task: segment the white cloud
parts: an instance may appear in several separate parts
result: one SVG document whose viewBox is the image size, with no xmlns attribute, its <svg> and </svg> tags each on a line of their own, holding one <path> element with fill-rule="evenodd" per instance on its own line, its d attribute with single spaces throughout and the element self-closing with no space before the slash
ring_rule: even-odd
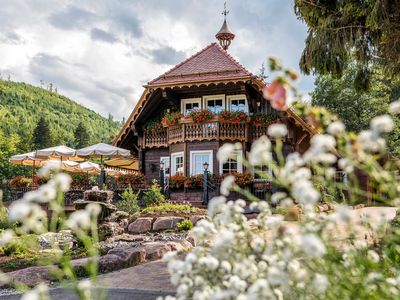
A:
<svg viewBox="0 0 400 300">
<path fill-rule="evenodd" d="M 151 0 L 143 1 L 113 0 L 52 1 L 40 0 L 3 0 L 0 12 L 0 72 L 5 78 L 9 73 L 13 80 L 24 81 L 38 86 L 42 79 L 47 83 L 51 82 L 57 87 L 59 92 L 104 115 L 110 113 L 119 119 L 128 116 L 143 91 L 142 85 L 166 71 L 185 58 L 215 41 L 214 36 L 222 24 L 223 19 L 220 13 L 224 1 L 206 0 Z M 227 19 L 236 36 L 229 51 L 245 66 L 256 74 L 264 60 L 271 55 L 281 57 L 285 65 L 298 69 L 298 61 L 303 48 L 307 28 L 295 18 L 291 1 L 269 0 L 255 0 L 249 1 L 233 0 L 229 2 L 230 13 Z M 301 79 L 300 91 L 309 92 L 313 85 L 311 76 Z"/>
</svg>

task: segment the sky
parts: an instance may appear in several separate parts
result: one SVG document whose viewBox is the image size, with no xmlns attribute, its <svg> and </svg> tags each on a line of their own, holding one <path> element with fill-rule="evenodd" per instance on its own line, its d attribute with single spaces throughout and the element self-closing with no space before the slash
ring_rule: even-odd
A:
<svg viewBox="0 0 400 300">
<path fill-rule="evenodd" d="M 133 109 L 143 91 L 143 85 L 165 72 L 188 57 L 215 41 L 215 36 L 223 22 L 223 0 L 51 0 L 0 0 L 0 73 L 3 79 L 10 76 L 11 80 L 46 86 L 51 83 L 57 88 L 58 92 L 105 116 L 110 113 L 118 120 L 128 116 Z M 284 65 L 298 70 L 298 63 L 307 33 L 307 26 L 297 19 L 294 13 L 292 0 L 229 0 L 227 4 L 229 12 L 227 19 L 230 27 L 236 36 L 228 51 L 251 72 L 258 74 L 262 63 L 271 55 L 280 58 Z M 305 94 L 313 90 L 313 76 L 302 76 L 298 84 L 299 90 Z"/>
</svg>

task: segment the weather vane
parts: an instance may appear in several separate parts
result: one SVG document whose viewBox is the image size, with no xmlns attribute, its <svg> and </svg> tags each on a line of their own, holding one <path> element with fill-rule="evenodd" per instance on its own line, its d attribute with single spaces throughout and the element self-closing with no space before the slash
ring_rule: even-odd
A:
<svg viewBox="0 0 400 300">
<path fill-rule="evenodd" d="M 224 15 L 225 21 L 226 19 L 227 14 L 229 14 L 229 11 L 227 11 L 226 6 L 226 0 L 224 3 L 224 12 L 223 10 L 222 15 Z"/>
</svg>

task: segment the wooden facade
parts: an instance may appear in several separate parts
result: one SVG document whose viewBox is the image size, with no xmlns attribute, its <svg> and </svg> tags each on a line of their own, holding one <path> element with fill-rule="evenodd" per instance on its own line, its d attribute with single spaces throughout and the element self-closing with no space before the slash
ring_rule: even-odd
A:
<svg viewBox="0 0 400 300">
<path fill-rule="evenodd" d="M 268 114 L 278 115 L 282 123 L 286 124 L 289 132 L 284 141 L 284 151 L 285 155 L 295 151 L 302 153 L 308 149 L 310 139 L 314 132 L 304 121 L 290 110 L 283 112 L 275 111 L 263 97 L 262 89 L 265 85 L 261 79 L 253 75 L 237 62 L 224 50 L 216 44 L 212 44 L 201 51 L 145 86 L 145 91 L 114 143 L 117 146 L 128 149 L 137 155 L 141 172 L 145 174 L 148 181 L 159 178 L 159 170 L 160 160 L 169 160 L 169 175 L 173 175 L 179 172 L 185 175 L 193 175 L 199 173 L 198 163 L 208 158 L 210 165 L 209 170 L 214 174 L 220 174 L 226 172 L 221 164 L 217 159 L 217 150 L 225 143 L 242 143 L 243 153 L 239 154 L 245 156 L 251 147 L 252 143 L 262 135 L 267 135 L 268 126 L 256 126 L 249 120 L 253 115 Z M 148 132 L 145 128 L 149 121 L 160 120 L 166 113 L 178 111 L 184 114 L 185 103 L 196 103 L 197 109 L 210 109 L 210 99 L 217 99 L 219 104 L 218 110 L 229 111 L 234 108 L 235 99 L 240 99 L 243 111 L 249 116 L 248 120 L 238 124 L 223 122 L 216 117 L 204 123 L 195 123 L 189 118 L 183 118 L 175 124 L 161 129 L 156 132 Z M 245 168 L 236 166 L 238 171 L 243 172 Z"/>
</svg>

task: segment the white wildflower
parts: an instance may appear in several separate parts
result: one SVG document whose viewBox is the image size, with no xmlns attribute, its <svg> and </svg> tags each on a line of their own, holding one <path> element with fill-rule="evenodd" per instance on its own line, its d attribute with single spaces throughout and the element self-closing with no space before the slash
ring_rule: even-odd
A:
<svg viewBox="0 0 400 300">
<path fill-rule="evenodd" d="M 71 176 L 67 175 L 69 174 L 62 173 L 58 173 L 54 178 L 54 180 L 60 190 L 60 191 L 65 192 L 69 190 L 72 180 Z"/>
<path fill-rule="evenodd" d="M 56 188 L 50 182 L 48 183 L 43 185 L 39 187 L 38 191 L 37 189 L 38 194 L 38 198 L 35 200 L 38 202 L 43 202 L 41 203 L 49 202 L 53 201 L 56 198 L 57 192 Z"/>
<path fill-rule="evenodd" d="M 84 279 L 79 282 L 77 286 L 78 290 L 82 293 L 83 299 L 92 299 L 92 282 L 88 279 Z"/>
<path fill-rule="evenodd" d="M 234 242 L 235 238 L 235 236 L 233 232 L 229 230 L 225 229 L 222 229 L 219 233 L 219 234 L 214 237 L 214 241 L 213 248 L 219 251 L 221 247 L 222 248 L 230 247 L 233 242 Z"/>
<path fill-rule="evenodd" d="M 230 159 L 231 158 L 233 158 L 237 156 L 237 145 L 228 143 L 224 143 L 219 149 L 217 153 L 217 160 L 218 158 L 219 162 L 224 163 Z"/>
<path fill-rule="evenodd" d="M 327 132 L 332 135 L 336 136 L 337 135 L 345 130 L 345 128 L 344 124 L 340 121 L 336 121 L 334 122 L 333 122 L 328 125 Z"/>
<path fill-rule="evenodd" d="M 19 200 L 12 202 L 9 208 L 9 220 L 10 222 L 21 221 L 28 217 L 28 216 L 31 212 L 33 204 L 29 202 L 22 200 Z"/>
<path fill-rule="evenodd" d="M 352 162 L 349 159 L 345 158 L 341 158 L 340 160 L 339 158 L 338 164 L 339 168 L 344 171 L 348 173 L 350 173 L 354 171 L 354 167 Z"/>
<path fill-rule="evenodd" d="M 47 177 L 52 173 L 50 172 L 56 172 L 60 170 L 61 170 L 62 165 L 61 161 L 55 160 L 48 160 L 38 172 L 39 177 L 40 176 Z"/>
<path fill-rule="evenodd" d="M 91 224 L 90 215 L 88 211 L 86 210 L 79 210 L 72 213 L 66 222 L 67 227 L 72 228 L 70 229 L 76 230 L 80 229 L 85 230 L 89 229 Z"/>
<path fill-rule="evenodd" d="M 338 205 L 336 208 L 334 213 L 330 215 L 330 219 L 334 221 L 338 221 L 347 222 L 351 221 L 352 211 L 348 206 L 344 205 Z"/>
<path fill-rule="evenodd" d="M 367 255 L 370 260 L 376 263 L 379 263 L 380 259 L 379 255 L 373 250 L 369 250 Z"/>
<path fill-rule="evenodd" d="M 305 252 L 308 256 L 313 256 L 318 257 L 323 255 L 327 252 L 325 246 L 319 237 L 314 234 L 308 233 L 303 236 L 302 239 L 303 248 Z"/>
<path fill-rule="evenodd" d="M 220 191 L 222 195 L 227 196 L 228 196 L 232 187 L 235 182 L 235 177 L 232 175 L 228 175 L 222 182 L 220 187 Z"/>
<path fill-rule="evenodd" d="M 282 215 L 272 215 L 274 216 L 270 216 L 266 219 L 265 224 L 268 228 L 275 228 L 281 225 L 284 219 Z"/>
<path fill-rule="evenodd" d="M 383 133 L 387 133 L 392 131 L 394 126 L 394 124 L 392 118 L 388 115 L 382 115 L 377 117 L 376 117 L 371 120 L 371 130 L 376 133 L 378 134 Z"/>
<path fill-rule="evenodd" d="M 396 101 L 395 101 L 390 104 L 389 110 L 391 113 L 395 113 L 396 114 L 400 113 L 400 100 Z"/>
<path fill-rule="evenodd" d="M 219 212 L 222 205 L 226 203 L 226 198 L 223 196 L 219 196 L 211 199 L 208 205 L 208 213 L 211 217 L 212 216 Z"/>
<path fill-rule="evenodd" d="M 219 262 L 215 257 L 209 256 L 204 256 L 206 257 L 201 257 L 199 260 L 199 264 L 205 267 L 210 270 L 215 270 L 218 268 Z"/>
<path fill-rule="evenodd" d="M 281 138 L 287 135 L 288 133 L 288 131 L 286 125 L 282 124 L 273 124 L 268 127 L 268 135 L 272 137 L 279 138 Z"/>
<path fill-rule="evenodd" d="M 99 204 L 93 203 L 89 203 L 91 204 L 86 205 L 85 209 L 89 214 L 91 216 L 97 217 L 101 212 L 101 206 Z"/>
<path fill-rule="evenodd" d="M 261 136 L 260 138 L 253 142 L 252 147 L 251 145 L 251 150 L 248 156 L 249 164 L 254 166 L 259 165 L 265 165 L 271 162 L 272 161 L 271 144 L 270 140 L 265 136 Z"/>
<path fill-rule="evenodd" d="M 288 277 L 286 273 L 274 266 L 271 266 L 268 270 L 267 277 L 269 282 L 273 285 L 277 285 L 284 286 L 288 284 Z"/>
<path fill-rule="evenodd" d="M 371 151 L 377 151 L 385 149 L 386 143 L 384 139 L 379 137 L 376 133 L 370 130 L 364 130 L 359 133 L 358 138 L 358 142 L 360 143 L 364 150 Z"/>
<path fill-rule="evenodd" d="M 318 273 L 316 273 L 314 279 L 312 283 L 313 289 L 319 294 L 321 294 L 325 292 L 328 287 L 329 283 L 329 282 L 326 276 Z"/>
<path fill-rule="evenodd" d="M 40 283 L 33 289 L 29 291 L 22 295 L 21 300 L 50 300 L 50 296 L 49 294 L 47 285 Z"/>
<path fill-rule="evenodd" d="M 13 239 L 15 235 L 13 231 L 14 230 L 9 229 L 5 229 L 0 235 L 0 247 L 2 247 L 6 245 Z"/>
<path fill-rule="evenodd" d="M 303 179 L 297 181 L 293 183 L 293 188 L 292 192 L 294 197 L 297 199 L 300 204 L 307 205 L 312 205 L 316 203 L 319 199 L 319 194 L 317 190 L 315 189 L 310 181 Z"/>
<path fill-rule="evenodd" d="M 177 252 L 175 251 L 170 251 L 166 253 L 165 253 L 162 258 L 163 261 L 166 262 L 172 261 L 172 260 L 176 258 L 177 254 Z"/>
<path fill-rule="evenodd" d="M 271 197 L 271 202 L 275 204 L 279 203 L 279 202 L 287 197 L 287 194 L 284 192 L 278 192 L 274 193 Z"/>
</svg>

